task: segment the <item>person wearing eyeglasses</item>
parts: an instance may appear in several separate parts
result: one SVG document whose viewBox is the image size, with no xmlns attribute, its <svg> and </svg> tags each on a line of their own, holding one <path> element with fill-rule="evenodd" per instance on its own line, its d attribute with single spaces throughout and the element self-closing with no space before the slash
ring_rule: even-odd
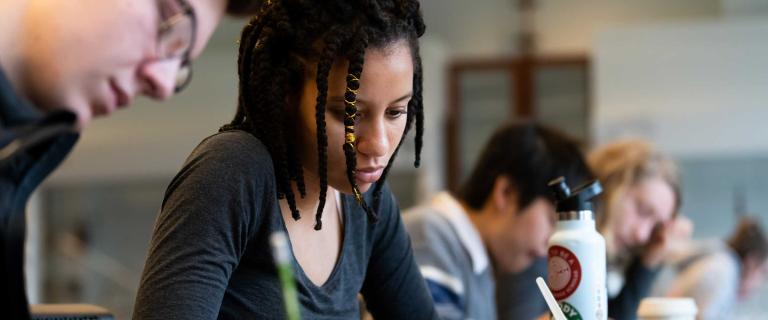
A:
<svg viewBox="0 0 768 320">
<path fill-rule="evenodd" d="M 0 313 L 3 319 L 27 319 L 29 315 L 24 287 L 23 256 L 25 232 L 24 209 L 30 194 L 63 160 L 77 141 L 79 134 L 93 118 L 111 115 L 114 111 L 130 106 L 135 97 L 142 95 L 163 101 L 185 88 L 191 79 L 192 60 L 200 54 L 224 14 L 247 15 L 256 13 L 264 0 L 88 0 L 65 1 L 47 0 L 2 0 L 0 4 Z"/>
</svg>

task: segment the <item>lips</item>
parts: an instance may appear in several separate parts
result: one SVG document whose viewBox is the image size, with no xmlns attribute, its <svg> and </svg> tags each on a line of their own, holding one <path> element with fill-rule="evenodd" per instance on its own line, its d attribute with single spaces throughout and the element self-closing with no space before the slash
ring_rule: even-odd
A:
<svg viewBox="0 0 768 320">
<path fill-rule="evenodd" d="M 626 243 L 628 242 L 623 241 L 623 239 L 616 237 L 614 242 L 616 247 L 622 250 L 623 250 L 629 247 L 630 246 Z"/>
<path fill-rule="evenodd" d="M 358 168 L 355 173 L 356 179 L 360 183 L 373 183 L 377 181 L 381 176 L 385 167 L 367 167 L 365 168 Z"/>
</svg>

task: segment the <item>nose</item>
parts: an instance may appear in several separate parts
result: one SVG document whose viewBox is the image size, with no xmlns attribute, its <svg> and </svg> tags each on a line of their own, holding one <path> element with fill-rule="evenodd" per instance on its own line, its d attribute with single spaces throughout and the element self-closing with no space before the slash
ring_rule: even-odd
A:
<svg viewBox="0 0 768 320">
<path fill-rule="evenodd" d="M 141 84 L 141 93 L 156 100 L 165 100 L 169 98 L 173 95 L 175 89 L 177 73 L 178 74 L 181 62 L 180 59 L 167 59 L 163 60 L 158 60 L 148 61 L 139 67 L 138 74 Z"/>
<path fill-rule="evenodd" d="M 543 257 L 547 256 L 548 250 L 548 241 L 544 241 L 546 242 L 540 242 L 538 246 L 533 250 L 534 254 L 539 257 Z"/>
<path fill-rule="evenodd" d="M 535 248 L 534 252 L 537 256 L 542 257 L 546 256 L 548 252 L 549 240 L 554 230 L 550 227 L 546 227 L 545 229 L 541 230 L 540 238 L 536 247 Z"/>
<path fill-rule="evenodd" d="M 635 245 L 643 245 L 649 241 L 655 225 L 654 221 L 645 221 L 638 226 L 635 231 Z"/>
<path fill-rule="evenodd" d="M 374 158 L 385 157 L 391 146 L 388 137 L 387 126 L 383 119 L 378 119 L 378 117 L 367 123 L 363 123 L 364 127 L 359 129 L 359 133 L 357 147 L 357 151 L 362 154 L 369 157 Z"/>
</svg>

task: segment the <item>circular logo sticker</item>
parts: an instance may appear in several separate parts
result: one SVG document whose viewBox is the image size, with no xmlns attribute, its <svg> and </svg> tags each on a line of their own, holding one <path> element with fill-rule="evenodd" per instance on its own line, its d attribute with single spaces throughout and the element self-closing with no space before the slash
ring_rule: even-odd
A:
<svg viewBox="0 0 768 320">
<path fill-rule="evenodd" d="M 579 286 L 582 275 L 580 264 L 576 256 L 569 250 L 561 246 L 551 246 L 548 252 L 548 284 L 554 296 L 558 300 L 565 299 L 573 294 Z"/>
</svg>

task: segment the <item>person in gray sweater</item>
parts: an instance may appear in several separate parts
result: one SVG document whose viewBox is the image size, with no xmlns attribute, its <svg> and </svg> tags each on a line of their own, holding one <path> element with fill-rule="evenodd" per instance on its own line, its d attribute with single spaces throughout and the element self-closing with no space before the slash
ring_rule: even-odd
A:
<svg viewBox="0 0 768 320">
<path fill-rule="evenodd" d="M 410 234 L 417 262 L 442 319 L 497 319 L 494 271 L 504 273 L 520 272 L 530 266 L 536 258 L 546 255 L 548 238 L 554 230 L 555 214 L 552 197 L 546 183 L 555 177 L 564 176 L 570 181 L 585 182 L 591 175 L 577 143 L 559 132 L 528 121 L 507 124 L 497 129 L 484 149 L 469 177 L 457 194 L 442 192 L 427 204 L 408 210 L 404 215 L 405 226 Z M 520 280 L 534 283 L 534 278 Z"/>
<path fill-rule="evenodd" d="M 691 241 L 682 246 L 664 261 L 664 267 L 654 284 L 652 292 L 659 296 L 690 297 L 694 299 L 698 308 L 697 319 L 708 320 L 733 318 L 739 308 L 739 303 L 745 301 L 762 286 L 768 271 L 768 238 L 756 217 L 742 217 L 731 235 L 728 239 L 717 239 L 713 241 Z"/>
</svg>

